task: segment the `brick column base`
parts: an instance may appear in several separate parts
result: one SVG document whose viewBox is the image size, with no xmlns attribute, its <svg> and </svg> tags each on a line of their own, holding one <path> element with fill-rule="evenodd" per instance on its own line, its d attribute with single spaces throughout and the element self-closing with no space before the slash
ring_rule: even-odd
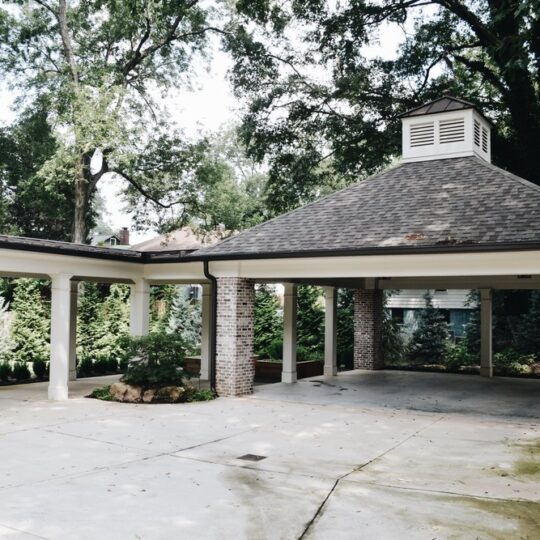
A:
<svg viewBox="0 0 540 540">
<path fill-rule="evenodd" d="M 382 343 L 383 299 L 383 291 L 379 290 L 356 289 L 354 293 L 354 369 L 367 369 L 372 370 L 384 368 L 384 363 Z"/>
<path fill-rule="evenodd" d="M 239 396 L 253 393 L 254 366 L 253 359 L 254 317 L 254 282 L 249 279 L 226 277 L 217 279 L 217 325 L 216 348 L 216 390 L 220 396 Z"/>
</svg>

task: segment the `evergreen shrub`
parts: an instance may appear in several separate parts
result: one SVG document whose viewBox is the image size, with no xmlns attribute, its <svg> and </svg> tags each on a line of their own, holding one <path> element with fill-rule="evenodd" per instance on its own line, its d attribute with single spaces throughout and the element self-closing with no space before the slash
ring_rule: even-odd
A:
<svg viewBox="0 0 540 540">
<path fill-rule="evenodd" d="M 17 382 L 24 381 L 30 379 L 31 375 L 30 371 L 26 363 L 20 362 L 16 362 L 13 367 L 13 376 Z"/>
<path fill-rule="evenodd" d="M 40 359 L 33 361 L 33 372 L 37 379 L 45 379 L 47 374 L 47 363 L 44 361 Z"/>
<path fill-rule="evenodd" d="M 11 366 L 9 362 L 5 361 L 0 363 L 0 380 L 4 382 L 8 382 L 9 380 L 13 375 L 13 371 Z"/>
</svg>

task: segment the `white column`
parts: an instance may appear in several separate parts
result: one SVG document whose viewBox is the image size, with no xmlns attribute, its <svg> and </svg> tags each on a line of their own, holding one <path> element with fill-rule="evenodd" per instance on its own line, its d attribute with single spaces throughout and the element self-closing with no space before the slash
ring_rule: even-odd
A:
<svg viewBox="0 0 540 540">
<path fill-rule="evenodd" d="M 146 279 L 138 278 L 131 287 L 130 308 L 130 332 L 132 336 L 140 336 L 147 335 L 149 331 L 150 313 L 150 287 Z"/>
<path fill-rule="evenodd" d="M 51 275 L 52 282 L 51 293 L 51 324 L 50 345 L 51 349 L 50 364 L 50 374 L 48 390 L 48 397 L 52 400 L 68 400 L 69 361 L 70 351 L 70 322 L 71 284 L 70 280 L 71 276 L 66 274 Z"/>
<path fill-rule="evenodd" d="M 493 353 L 492 326 L 492 289 L 480 289 L 481 340 L 480 347 L 481 366 L 480 367 L 480 375 L 486 377 L 492 377 L 493 373 L 492 361 Z"/>
<path fill-rule="evenodd" d="M 77 325 L 78 297 L 79 282 L 75 281 L 71 281 L 70 290 L 70 333 L 69 356 L 69 380 L 73 381 L 77 379 L 76 367 L 76 347 Z"/>
<path fill-rule="evenodd" d="M 288 283 L 284 283 L 284 290 L 283 325 L 283 353 L 282 376 L 282 382 L 287 383 L 293 383 L 297 381 L 296 361 L 297 333 L 297 288 L 296 284 Z"/>
<path fill-rule="evenodd" d="M 324 287 L 325 307 L 325 321 L 324 364 L 324 376 L 329 377 L 337 375 L 337 289 L 334 287 Z"/>
<path fill-rule="evenodd" d="M 211 302 L 212 286 L 209 284 L 203 284 L 202 289 L 201 322 L 202 326 L 201 331 L 201 355 L 200 378 L 202 380 L 209 380 L 210 370 L 210 355 L 211 329 Z"/>
</svg>

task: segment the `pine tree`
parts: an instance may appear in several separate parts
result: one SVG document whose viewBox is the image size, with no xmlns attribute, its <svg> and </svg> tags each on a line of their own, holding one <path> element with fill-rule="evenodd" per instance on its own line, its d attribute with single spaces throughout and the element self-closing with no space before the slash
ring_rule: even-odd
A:
<svg viewBox="0 0 540 540">
<path fill-rule="evenodd" d="M 18 279 L 15 287 L 12 308 L 14 315 L 14 320 L 12 329 L 13 343 L 12 357 L 15 362 L 33 362 L 37 360 L 48 361 L 50 354 L 49 336 L 50 332 L 50 308 L 43 299 L 41 291 L 43 284 L 37 279 Z"/>
<path fill-rule="evenodd" d="M 354 325 L 354 291 L 351 289 L 339 289 L 337 301 L 337 345 L 338 365 L 353 369 L 353 364 Z"/>
<path fill-rule="evenodd" d="M 518 350 L 523 354 L 534 354 L 540 360 L 540 291 L 535 290 L 530 293 L 529 307 L 526 313 L 520 316 L 516 328 L 516 341 Z"/>
<path fill-rule="evenodd" d="M 167 333 L 179 335 L 184 342 L 187 354 L 194 354 L 200 348 L 201 332 L 201 308 L 200 303 L 192 303 L 185 293 L 184 288 L 179 288 L 177 294 L 173 299 L 170 307 L 170 311 L 167 328 Z"/>
<path fill-rule="evenodd" d="M 266 284 L 261 284 L 256 288 L 255 301 L 255 309 L 254 346 L 255 354 L 266 356 L 268 348 L 271 343 L 282 338 L 282 328 L 283 322 L 280 313 L 280 305 L 274 289 Z"/>
<path fill-rule="evenodd" d="M 413 333 L 409 347 L 409 354 L 412 360 L 422 363 L 427 363 L 442 362 L 446 353 L 449 336 L 449 326 L 440 310 L 436 309 L 433 305 L 431 294 L 428 291 L 424 296 L 426 304 L 425 308 L 421 310 L 417 322 L 417 328 Z"/>
<path fill-rule="evenodd" d="M 320 287 L 308 286 L 299 286 L 297 298 L 298 305 L 297 324 L 297 349 L 298 359 L 308 359 L 302 356 L 309 355 L 313 360 L 316 357 L 322 357 L 324 349 L 324 310 L 321 303 L 322 293 Z"/>
</svg>

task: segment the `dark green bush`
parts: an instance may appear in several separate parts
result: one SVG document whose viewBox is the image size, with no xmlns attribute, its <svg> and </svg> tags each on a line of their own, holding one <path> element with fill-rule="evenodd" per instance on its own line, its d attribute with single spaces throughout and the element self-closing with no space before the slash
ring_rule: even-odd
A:
<svg viewBox="0 0 540 540">
<path fill-rule="evenodd" d="M 101 358 L 96 360 L 93 362 L 93 370 L 95 374 L 102 375 L 107 374 L 109 370 L 109 360 L 105 358 Z"/>
<path fill-rule="evenodd" d="M 30 379 L 31 375 L 30 371 L 26 363 L 16 362 L 13 368 L 13 375 L 16 381 L 24 381 Z"/>
<path fill-rule="evenodd" d="M 106 386 L 101 387 L 94 389 L 90 395 L 90 397 L 102 400 L 109 401 L 113 401 L 114 399 L 110 392 L 110 386 L 108 385 Z"/>
<path fill-rule="evenodd" d="M 36 378 L 40 379 L 44 379 L 46 377 L 47 373 L 47 365 L 45 361 L 41 360 L 35 360 L 33 363 L 33 370 L 36 377 Z"/>
<path fill-rule="evenodd" d="M 266 355 L 269 359 L 276 360 L 281 360 L 283 355 L 283 342 L 281 338 L 275 339 L 270 343 L 266 349 Z"/>
<path fill-rule="evenodd" d="M 8 382 L 10 378 L 13 374 L 13 371 L 11 365 L 7 362 L 4 362 L 0 363 L 0 380 L 4 382 Z"/>
<path fill-rule="evenodd" d="M 126 371 L 121 380 L 128 384 L 141 386 L 145 388 L 154 388 L 166 386 L 182 386 L 189 376 L 183 369 L 185 350 L 183 340 L 179 335 L 171 334 L 150 334 L 150 335 L 134 338 L 126 338 L 124 343 L 130 354 L 130 360 Z"/>
<path fill-rule="evenodd" d="M 114 358 L 109 358 L 107 361 L 107 372 L 112 373 L 116 373 L 118 370 L 118 365 L 119 365 L 118 361 Z"/>
<path fill-rule="evenodd" d="M 447 351 L 444 358 L 446 367 L 450 369 L 457 369 L 464 366 L 478 365 L 479 361 L 479 356 L 469 352 L 466 342 L 463 341 L 455 344 L 449 343 L 448 346 Z"/>
<path fill-rule="evenodd" d="M 92 375 L 94 368 L 92 360 L 88 357 L 82 358 L 77 367 L 77 377 L 87 377 Z"/>
<path fill-rule="evenodd" d="M 187 402 L 209 401 L 215 399 L 216 395 L 212 390 L 208 389 L 198 389 L 190 393 L 187 397 Z"/>
</svg>

